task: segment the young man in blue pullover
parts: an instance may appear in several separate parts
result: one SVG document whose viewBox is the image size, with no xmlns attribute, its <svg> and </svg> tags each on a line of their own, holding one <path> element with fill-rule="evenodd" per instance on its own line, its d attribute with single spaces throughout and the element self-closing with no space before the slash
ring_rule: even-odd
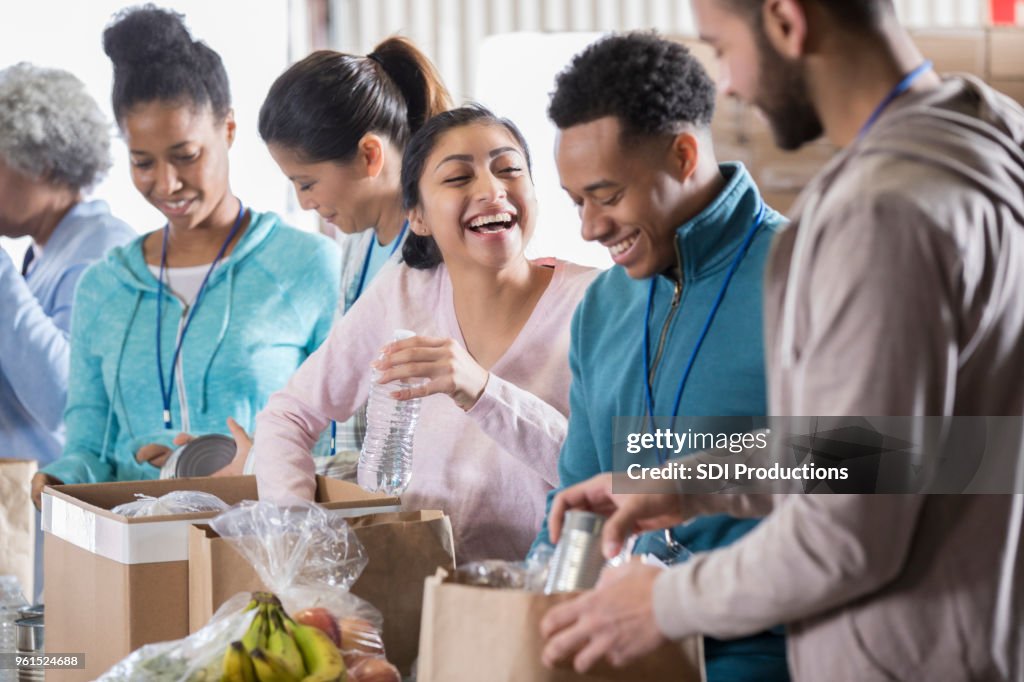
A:
<svg viewBox="0 0 1024 682">
<path fill-rule="evenodd" d="M 626 416 L 747 417 L 767 414 L 761 304 L 763 267 L 773 236 L 785 219 L 765 204 L 743 164 L 716 162 L 709 127 L 715 104 L 715 87 L 703 68 L 684 46 L 648 33 L 629 33 L 605 38 L 587 48 L 559 75 L 548 113 L 559 129 L 556 154 L 561 183 L 580 210 L 583 238 L 606 245 L 616 265 L 591 284 L 572 321 L 570 419 L 559 462 L 560 486 L 567 487 L 613 468 L 613 419 Z M 783 636 L 777 631 L 731 641 L 705 640 L 708 680 L 788 680 Z M 674 539 L 693 552 L 729 545 L 758 523 L 721 515 L 699 519 L 674 531 Z M 538 540 L 548 539 L 545 526 Z"/>
</svg>

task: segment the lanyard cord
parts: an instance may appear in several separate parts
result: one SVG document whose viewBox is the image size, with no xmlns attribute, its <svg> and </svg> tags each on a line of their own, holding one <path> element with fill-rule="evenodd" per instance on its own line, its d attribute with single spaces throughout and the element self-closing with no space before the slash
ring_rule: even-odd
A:
<svg viewBox="0 0 1024 682">
<path fill-rule="evenodd" d="M 756 233 L 763 222 L 766 212 L 766 204 L 762 200 L 755 220 L 736 254 L 690 355 L 679 384 L 671 416 L 677 417 L 683 391 L 700 349 L 708 333 L 736 270 L 745 256 Z M 646 417 L 650 416 L 652 426 L 656 426 L 651 372 L 650 341 L 650 323 L 657 280 L 656 276 L 651 280 L 645 318 L 644 333 L 644 369 Z M 663 450 L 657 452 L 659 465 L 663 465 L 667 458 Z"/>
<path fill-rule="evenodd" d="M 169 378 L 165 381 L 162 362 L 162 318 L 164 285 L 169 227 L 169 223 L 164 227 L 163 242 L 158 282 L 157 301 L 156 341 L 157 363 L 163 409 L 162 417 L 166 429 L 172 429 L 171 412 L 171 394 L 173 390 L 174 372 L 182 348 L 183 342 L 195 313 L 199 306 L 208 281 L 211 274 L 222 257 L 228 245 L 236 235 L 241 225 L 245 212 L 244 204 L 240 204 L 239 213 L 228 235 L 203 279 L 180 335 L 177 339 L 170 369 Z"/>
<path fill-rule="evenodd" d="M 369 244 L 363 263 L 356 291 L 353 297 L 353 303 L 359 298 L 363 290 L 373 250 L 376 240 L 376 235 Z M 394 242 L 388 257 L 391 258 L 400 246 L 410 223 L 406 220 Z M 337 428 L 337 422 L 332 419 L 330 433 L 330 456 L 334 456 L 336 452 Z"/>
<path fill-rule="evenodd" d="M 891 103 L 910 88 L 916 80 L 927 72 L 932 69 L 933 65 L 932 61 L 927 60 L 905 76 L 883 99 L 871 114 L 858 133 L 858 139 L 864 136 Z"/>
</svg>

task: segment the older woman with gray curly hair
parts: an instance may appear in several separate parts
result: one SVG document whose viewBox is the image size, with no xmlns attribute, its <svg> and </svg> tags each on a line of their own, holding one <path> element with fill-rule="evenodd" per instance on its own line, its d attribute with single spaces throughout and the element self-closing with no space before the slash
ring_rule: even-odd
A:
<svg viewBox="0 0 1024 682">
<path fill-rule="evenodd" d="M 41 467 L 59 457 L 63 444 L 62 417 L 67 389 L 69 358 L 69 330 L 74 289 L 83 270 L 110 248 L 136 237 L 134 230 L 111 215 L 104 201 L 83 201 L 83 195 L 110 168 L 110 124 L 81 81 L 65 71 L 22 63 L 0 70 L 0 237 L 31 237 L 32 242 L 19 272 L 6 252 L 0 249 L 0 452 L 2 456 L 38 460 Z"/>
</svg>

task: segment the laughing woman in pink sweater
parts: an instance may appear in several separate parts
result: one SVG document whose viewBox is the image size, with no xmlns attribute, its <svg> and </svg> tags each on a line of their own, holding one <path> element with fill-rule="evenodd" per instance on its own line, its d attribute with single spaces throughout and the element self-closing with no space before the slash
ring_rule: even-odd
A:
<svg viewBox="0 0 1024 682">
<path fill-rule="evenodd" d="M 568 365 L 569 323 L 576 305 L 597 272 L 565 261 L 529 261 L 523 252 L 536 226 L 537 208 L 526 143 L 516 126 L 480 107 L 467 107 L 440 114 L 426 124 L 409 143 L 402 166 L 403 197 L 413 231 L 403 248 L 404 264 L 389 266 L 332 330 L 327 342 L 300 367 L 286 388 L 272 396 L 257 422 L 253 461 L 261 498 L 284 502 L 294 495 L 312 499 L 315 485 L 309 450 L 330 419 L 342 421 L 367 400 L 371 365 L 380 356 L 381 383 L 413 378 L 427 379 L 420 388 L 404 390 L 397 398 L 424 397 L 414 439 L 412 480 L 402 497 L 406 509 L 442 508 L 452 516 L 459 562 L 487 558 L 519 559 L 525 555 L 543 519 L 546 493 L 557 484 L 557 457 L 566 430 L 570 373 Z M 389 343 L 395 329 L 412 329 L 419 335 L 404 341 Z"/>
</svg>

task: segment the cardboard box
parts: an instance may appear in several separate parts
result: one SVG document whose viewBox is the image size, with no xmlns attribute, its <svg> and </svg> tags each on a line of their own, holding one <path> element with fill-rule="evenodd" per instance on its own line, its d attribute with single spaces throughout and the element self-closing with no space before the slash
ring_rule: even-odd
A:
<svg viewBox="0 0 1024 682">
<path fill-rule="evenodd" d="M 257 497 L 255 477 L 177 479 L 47 487 L 43 494 L 44 566 L 46 606 L 46 650 L 52 652 L 85 654 L 86 669 L 47 672 L 47 680 L 92 680 L 143 644 L 182 638 L 188 634 L 188 530 L 192 523 L 216 516 L 212 513 L 140 518 L 127 518 L 108 511 L 117 505 L 134 500 L 136 492 L 157 497 L 175 490 L 195 490 L 212 493 L 230 505 Z M 318 478 L 317 501 L 341 513 L 364 514 L 371 510 L 398 511 L 399 499 L 365 492 L 354 484 Z"/>
<path fill-rule="evenodd" d="M 935 30 L 914 30 L 911 35 L 923 55 L 934 62 L 935 70 L 939 73 L 969 73 L 983 79 L 987 78 L 989 72 L 986 33 L 983 29 L 957 29 Z"/>
<path fill-rule="evenodd" d="M 384 617 L 383 637 L 388 659 L 407 674 L 417 656 L 423 596 L 424 580 L 439 568 L 454 569 L 454 545 L 450 519 L 441 510 L 372 514 L 349 519 L 354 531 L 366 549 L 369 562 L 351 591 L 378 609 Z M 264 588 L 252 566 L 207 524 L 196 524 L 189 530 L 189 631 L 194 632 L 206 624 L 217 608 L 235 594 Z"/>
<path fill-rule="evenodd" d="M 995 28 L 990 30 L 988 35 L 989 67 L 988 77 L 994 79 L 1024 79 L 1024 28 Z"/>
<path fill-rule="evenodd" d="M 995 89 L 1007 95 L 1023 106 L 1024 106 L 1024 79 L 1017 80 L 1003 79 L 992 79 L 989 84 Z"/>
<path fill-rule="evenodd" d="M 767 205 L 790 219 L 794 218 L 793 211 L 797 200 L 800 195 L 799 191 L 788 191 L 768 192 L 762 191 L 762 196 Z"/>
<path fill-rule="evenodd" d="M 669 643 L 624 669 L 614 669 L 604 663 L 584 676 L 567 667 L 550 670 L 541 665 L 540 656 L 543 646 L 538 625 L 548 608 L 574 596 L 570 594 L 547 595 L 519 590 L 490 588 L 458 584 L 442 570 L 426 581 L 417 680 L 421 682 L 521 682 L 632 682 L 652 680 L 671 680 L 675 682 L 699 682 L 705 679 L 702 637 L 694 636 L 677 643 Z"/>
<path fill-rule="evenodd" d="M 806 144 L 797 150 L 789 151 L 780 149 L 777 145 L 768 123 L 761 114 L 750 110 L 744 138 L 750 157 L 749 169 L 762 195 L 771 207 L 786 215 L 797 196 L 838 152 L 838 148 L 823 138 Z"/>
</svg>

